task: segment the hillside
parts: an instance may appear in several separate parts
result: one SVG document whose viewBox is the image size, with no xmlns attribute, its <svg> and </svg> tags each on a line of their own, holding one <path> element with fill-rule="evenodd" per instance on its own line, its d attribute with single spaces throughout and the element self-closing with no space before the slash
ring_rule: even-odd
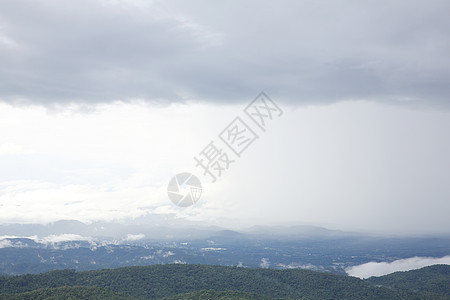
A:
<svg viewBox="0 0 450 300">
<path fill-rule="evenodd" d="M 450 265 L 435 265 L 433 266 L 425 267 L 421 269 L 402 272 L 397 272 L 387 275 L 379 277 L 372 277 L 365 280 L 368 282 L 375 285 L 380 285 L 398 290 L 404 290 L 428 293 L 437 293 L 445 295 L 450 299 Z"/>
<path fill-rule="evenodd" d="M 0 275 L 15 275 L 38 274 L 54 270 L 73 269 L 81 271 L 122 268 L 120 267 L 180 263 L 209 265 L 242 266 L 258 269 L 264 261 L 270 262 L 270 268 L 279 269 L 302 268 L 306 266 L 309 270 L 322 271 L 345 275 L 347 268 L 370 262 L 386 262 L 418 256 L 429 257 L 441 257 L 449 255 L 450 238 L 384 238 L 364 236 L 342 236 L 326 230 L 312 229 L 308 231 L 323 233 L 315 237 L 301 237 L 307 230 L 285 228 L 288 232 L 287 236 L 274 237 L 281 230 L 265 228 L 268 234 L 260 233 L 261 229 L 255 229 L 250 233 L 238 233 L 231 231 L 216 231 L 203 240 L 191 240 L 186 236 L 185 240 L 171 241 L 156 241 L 144 240 L 116 242 L 112 243 L 102 239 L 96 240 L 83 240 L 77 236 L 72 240 L 67 235 L 36 238 L 0 237 Z"/>
<path fill-rule="evenodd" d="M 246 300 L 275 300 L 272 298 L 256 294 L 240 292 L 232 291 L 225 291 L 203 290 L 200 291 L 192 292 L 180 294 L 175 296 L 163 298 L 163 300 L 214 300 L 218 299 L 223 300 L 233 299 Z"/>
<path fill-rule="evenodd" d="M 166 297 L 174 299 L 231 299 L 235 298 L 248 299 L 263 296 L 270 298 L 315 299 L 426 299 L 425 295 L 412 292 L 406 289 L 396 290 L 385 287 L 376 287 L 370 282 L 347 276 L 330 274 L 298 269 L 281 270 L 267 269 L 257 269 L 202 265 L 190 265 L 173 264 L 169 265 L 157 265 L 142 267 L 130 267 L 94 271 L 78 272 L 72 270 L 54 271 L 36 275 L 25 275 L 0 278 L 0 299 L 46 299 L 37 297 L 25 297 L 29 295 L 45 295 L 49 297 L 62 298 L 68 293 L 91 296 L 74 296 L 74 299 L 101 299 L 100 295 L 113 293 L 104 298 L 117 299 L 124 299 L 124 295 L 139 299 L 158 299 Z M 443 294 L 427 297 L 431 299 L 447 299 Z M 449 280 L 448 274 L 444 279 L 448 284 Z"/>
<path fill-rule="evenodd" d="M 44 288 L 36 290 L 29 292 L 14 294 L 2 294 L 1 297 L 2 300 L 29 300 L 27 299 L 40 300 L 75 299 L 98 299 L 121 300 L 129 300 L 133 299 L 132 297 L 116 292 L 103 288 L 96 287 L 78 286 L 72 287 L 64 286 L 66 287 L 48 288 Z"/>
</svg>

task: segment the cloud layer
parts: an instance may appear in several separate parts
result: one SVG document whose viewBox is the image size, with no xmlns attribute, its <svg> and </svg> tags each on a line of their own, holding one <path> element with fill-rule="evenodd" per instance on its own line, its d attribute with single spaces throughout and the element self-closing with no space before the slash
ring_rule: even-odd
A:
<svg viewBox="0 0 450 300">
<path fill-rule="evenodd" d="M 266 134 L 257 128 L 260 138 L 238 158 L 228 153 L 235 161 L 213 185 L 195 164 L 194 158 L 212 140 L 218 140 L 218 134 L 244 109 L 244 105 L 223 106 L 194 104 L 190 105 L 174 104 L 157 108 L 144 103 L 117 103 L 100 105 L 97 110 L 85 113 L 67 108 L 57 113 L 39 106 L 26 107 L 0 104 L 0 150 L 0 214 L 0 223 L 48 223 L 63 219 L 72 219 L 84 222 L 122 220 L 154 214 L 181 218 L 228 227 L 307 223 L 348 230 L 417 234 L 426 233 L 448 233 L 450 226 L 449 209 L 450 145 L 448 112 L 413 110 L 371 102 L 344 102 L 338 104 L 297 109 L 283 106 L 284 115 L 269 124 Z M 173 175 L 189 171 L 199 177 L 203 186 L 202 197 L 196 205 L 185 209 L 175 206 L 167 197 L 167 184 Z M 225 150 L 226 145 L 216 144 Z"/>
<path fill-rule="evenodd" d="M 136 99 L 167 102 L 193 100 L 203 100 L 218 103 L 247 100 L 262 89 L 275 97 L 298 104 L 323 103 L 352 99 L 367 99 L 396 103 L 412 103 L 448 108 L 450 89 L 450 40 L 448 36 L 450 3 L 444 0 L 420 1 L 302 1 L 286 0 L 274 2 L 268 1 L 228 1 L 220 3 L 201 0 L 191 1 L 170 1 L 111 0 L 50 2 L 43 0 L 1 1 L 0 13 L 0 100 L 16 102 L 53 103 L 82 102 L 86 103 Z"/>
<path fill-rule="evenodd" d="M 407 271 L 415 269 L 419 269 L 428 266 L 439 264 L 445 264 L 450 265 L 450 256 L 446 256 L 441 258 L 423 257 L 414 257 L 406 259 L 402 259 L 394 261 L 389 263 L 385 262 L 371 262 L 356 266 L 352 267 L 346 269 L 347 274 L 351 276 L 357 277 L 365 279 L 374 276 L 381 276 L 385 275 L 399 271 Z"/>
</svg>

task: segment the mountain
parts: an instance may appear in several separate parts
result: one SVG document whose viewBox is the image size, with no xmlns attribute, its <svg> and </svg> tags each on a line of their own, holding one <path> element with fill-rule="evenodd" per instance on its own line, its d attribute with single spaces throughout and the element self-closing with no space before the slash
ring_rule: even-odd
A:
<svg viewBox="0 0 450 300">
<path fill-rule="evenodd" d="M 109 289 L 96 287 L 84 286 L 77 286 L 73 287 L 69 286 L 62 286 L 64 287 L 50 288 L 43 288 L 39 289 L 29 292 L 14 294 L 5 294 L 1 295 L 1 300 L 27 300 L 31 299 L 36 300 L 45 300 L 72 299 L 97 299 L 120 300 L 132 300 L 133 297 L 116 292 Z"/>
<path fill-rule="evenodd" d="M 223 229 L 219 227 L 206 225 L 199 223 L 179 220 L 167 217 L 168 218 L 154 216 L 133 220 L 122 223 L 118 222 L 95 222 L 88 224 L 73 220 L 63 220 L 47 224 L 0 224 L 0 236 L 11 236 L 44 238 L 49 236 L 58 235 L 78 235 L 83 237 L 112 241 L 126 239 L 128 235 L 142 235 L 149 240 L 160 240 L 195 239 L 204 239 Z"/>
<path fill-rule="evenodd" d="M 233 291 L 224 291 L 206 290 L 198 291 L 180 294 L 175 296 L 162 298 L 165 300 L 225 300 L 232 299 L 247 300 L 275 300 L 275 298 L 268 297 L 257 294 L 241 292 Z"/>
<path fill-rule="evenodd" d="M 434 266 L 425 267 L 421 269 L 402 272 L 397 272 L 379 277 L 372 277 L 365 280 L 374 285 L 383 286 L 398 290 L 404 290 L 425 293 L 436 293 L 448 296 L 450 300 L 450 265 L 432 265 Z"/>
<path fill-rule="evenodd" d="M 316 238 L 323 237 L 328 238 L 333 237 L 356 236 L 358 234 L 326 229 L 321 227 L 309 226 L 272 227 L 264 226 L 256 226 L 251 228 L 238 231 L 234 231 L 216 226 L 211 226 L 206 224 L 168 217 L 148 216 L 147 217 L 134 220 L 128 220 L 122 223 L 118 222 L 95 222 L 88 224 L 73 220 L 63 220 L 47 224 L 0 224 L 0 236 L 33 237 L 42 239 L 49 236 L 68 235 L 76 235 L 92 239 L 98 239 L 110 241 L 114 241 L 126 239 L 128 235 L 142 235 L 148 240 L 158 240 L 173 241 L 186 239 L 193 240 L 205 239 L 217 236 L 222 237 L 227 237 L 235 239 L 258 239 L 262 238 L 281 239 Z"/>
<path fill-rule="evenodd" d="M 321 227 L 314 226 L 300 225 L 285 227 L 287 226 L 254 226 L 242 231 L 252 236 L 260 238 L 267 238 L 269 237 L 277 239 L 287 239 L 324 238 L 339 238 L 356 236 L 360 236 L 363 234 L 350 232 L 346 232 L 339 230 L 332 230 Z"/>
<path fill-rule="evenodd" d="M 348 268 L 370 262 L 392 262 L 396 260 L 418 256 L 423 257 L 443 257 L 449 255 L 450 237 L 385 237 L 356 234 L 310 226 L 276 227 L 254 227 L 247 230 L 236 231 L 215 227 L 190 227 L 194 225 L 172 220 L 141 220 L 123 226 L 117 223 L 100 222 L 89 224 L 72 221 L 62 221 L 46 225 L 0 225 L 0 274 L 17 275 L 32 273 L 36 274 L 59 269 L 74 269 L 81 271 L 130 266 L 140 266 L 175 263 L 241 266 L 256 268 L 261 266 L 278 269 L 297 268 L 344 274 Z"/>
<path fill-rule="evenodd" d="M 204 265 L 187 265 L 171 264 L 140 267 L 130 267 L 81 272 L 70 270 L 54 271 L 36 275 L 6 276 L 0 278 L 0 299 L 30 299 L 34 295 L 45 295 L 59 299 L 68 294 L 93 295 L 110 294 L 110 299 L 123 299 L 127 297 L 138 299 L 265 299 L 262 297 L 281 299 L 285 298 L 296 299 L 449 299 L 449 294 L 439 288 L 433 289 L 432 283 L 425 293 L 415 291 L 417 287 L 415 281 L 409 281 L 417 276 L 402 277 L 403 288 L 397 288 L 378 286 L 370 280 L 363 280 L 348 276 L 323 273 L 306 270 L 293 269 L 289 270 L 259 269 Z M 444 283 L 450 286 L 449 265 L 436 269 L 439 273 L 435 275 Z M 432 274 L 435 269 L 418 270 L 424 274 Z M 79 297 L 74 299 L 91 299 L 96 297 Z M 433 281 L 434 275 L 429 278 Z"/>
</svg>

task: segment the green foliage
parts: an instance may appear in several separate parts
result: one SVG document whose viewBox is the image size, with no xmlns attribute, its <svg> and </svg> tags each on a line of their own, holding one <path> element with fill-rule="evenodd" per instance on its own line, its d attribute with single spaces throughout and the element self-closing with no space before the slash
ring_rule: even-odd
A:
<svg viewBox="0 0 450 300">
<path fill-rule="evenodd" d="M 123 300 L 129 300 L 133 299 L 132 297 L 115 292 L 104 288 L 94 287 L 88 287 L 76 286 L 74 287 L 44 288 L 29 292 L 16 294 L 5 295 L 1 295 L 1 299 L 8 300 L 27 300 L 31 299 L 36 300 L 47 299 L 45 300 L 74 299 L 100 299 Z"/>
<path fill-rule="evenodd" d="M 424 293 L 431 293 L 445 295 L 450 299 L 450 265 L 434 265 L 417 270 L 413 270 L 405 272 L 397 272 L 387 275 L 379 277 L 371 277 L 366 281 L 374 285 L 380 285 L 399 290 L 406 290 Z"/>
<path fill-rule="evenodd" d="M 446 299 L 445 294 L 438 295 L 431 284 L 429 289 L 423 291 L 428 294 L 411 292 L 418 287 L 413 284 L 409 288 L 395 289 L 391 287 L 378 287 L 371 281 L 365 281 L 353 277 L 296 269 L 286 270 L 264 269 L 257 269 L 204 265 L 186 265 L 172 264 L 140 267 L 130 267 L 81 272 L 70 270 L 54 271 L 36 275 L 28 275 L 5 277 L 0 277 L 0 299 L 47 299 L 43 296 L 56 297 L 64 295 L 57 299 L 66 299 L 72 297 L 76 299 L 123 299 L 124 295 L 139 299 L 160 299 L 165 297 L 169 299 L 276 299 L 286 298 L 293 299 Z M 12 298 L 35 294 L 42 297 Z M 447 272 L 444 279 L 440 284 L 445 282 L 449 285 L 449 277 Z M 438 285 L 438 293 L 443 286 Z"/>
<path fill-rule="evenodd" d="M 249 293 L 240 292 L 234 291 L 222 291 L 206 290 L 197 291 L 181 294 L 172 297 L 162 298 L 165 300 L 226 300 L 230 299 L 251 300 L 270 300 L 275 299 L 260 295 Z"/>
</svg>

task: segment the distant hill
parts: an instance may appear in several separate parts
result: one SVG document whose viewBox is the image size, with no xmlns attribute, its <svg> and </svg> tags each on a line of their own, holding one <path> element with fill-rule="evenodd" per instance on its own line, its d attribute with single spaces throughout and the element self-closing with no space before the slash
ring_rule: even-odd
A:
<svg viewBox="0 0 450 300">
<path fill-rule="evenodd" d="M 387 275 L 379 277 L 372 277 L 365 280 L 374 285 L 378 285 L 400 290 L 404 290 L 425 293 L 436 293 L 447 296 L 450 300 L 450 265 L 432 265 L 434 266 L 425 267 L 421 269 L 402 272 L 397 272 Z"/>
<path fill-rule="evenodd" d="M 297 268 L 328 272 L 345 275 L 348 268 L 370 262 L 391 262 L 396 260 L 414 257 L 433 257 L 438 258 L 449 255 L 450 237 L 390 237 L 360 236 L 313 227 L 257 227 L 247 232 L 240 232 L 227 230 L 196 228 L 190 236 L 186 233 L 178 240 L 181 233 L 174 234 L 173 239 L 151 240 L 146 225 L 131 227 L 128 235 L 117 230 L 120 239 L 110 240 L 92 237 L 88 232 L 97 230 L 99 235 L 105 232 L 113 232 L 117 225 L 102 223 L 88 226 L 81 223 L 61 222 L 56 223 L 66 228 L 58 228 L 60 235 L 20 236 L 20 230 L 25 231 L 29 229 L 28 225 L 0 225 L 0 275 L 38 274 L 54 270 L 73 269 L 80 271 L 121 268 L 119 267 L 178 263 L 233 266 L 243 266 L 257 269 L 261 265 L 276 269 L 286 269 Z M 165 237 L 166 232 L 162 228 L 152 230 Z M 51 231 L 57 226 L 48 224 L 45 228 Z M 38 231 L 45 227 L 41 225 L 34 230 Z M 74 224 L 73 232 L 67 229 Z M 80 231 L 84 225 L 87 232 Z M 191 230 L 183 226 L 183 230 Z"/>
<path fill-rule="evenodd" d="M 279 299 L 287 298 L 294 299 L 449 299 L 445 289 L 440 285 L 434 291 L 432 284 L 422 293 L 414 282 L 408 282 L 416 277 L 405 277 L 402 288 L 382 287 L 375 286 L 378 282 L 341 275 L 337 275 L 297 269 L 286 270 L 264 269 L 256 269 L 232 267 L 203 265 L 187 265 L 172 264 L 140 267 L 130 267 L 81 272 L 70 270 L 54 271 L 36 275 L 28 275 L 0 277 L 0 299 L 47 299 L 41 295 L 62 299 L 69 294 L 86 296 L 74 296 L 73 299 L 125 299 L 129 296 L 135 299 L 160 299 L 164 298 L 173 299 L 253 299 L 257 297 L 264 299 L 274 298 Z M 450 277 L 445 267 L 440 266 L 435 269 L 439 272 L 435 277 L 433 268 L 422 271 L 428 274 L 431 281 L 439 278 L 441 284 L 450 284 Z M 99 295 L 110 295 L 104 297 Z"/>
</svg>

